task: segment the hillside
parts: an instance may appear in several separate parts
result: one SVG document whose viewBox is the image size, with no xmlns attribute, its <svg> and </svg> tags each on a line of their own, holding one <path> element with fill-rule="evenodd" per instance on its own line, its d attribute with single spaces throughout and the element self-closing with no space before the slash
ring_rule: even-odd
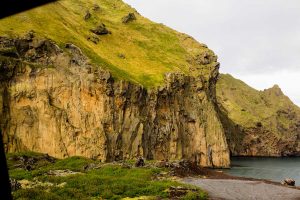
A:
<svg viewBox="0 0 300 200">
<path fill-rule="evenodd" d="M 223 114 L 223 123 L 225 126 L 231 150 L 234 155 L 282 156 L 280 155 L 286 156 L 299 155 L 300 149 L 300 108 L 293 104 L 291 100 L 286 96 L 282 92 L 278 85 L 263 91 L 258 91 L 250 87 L 247 84 L 227 74 L 225 75 L 221 75 L 217 85 L 217 99 Z"/>
<path fill-rule="evenodd" d="M 133 9 L 119 0 L 88 0 L 66 1 L 62 0 L 0 21 L 0 84 L 0 123 L 7 152 L 36 151 L 58 158 L 65 158 L 73 156 L 82 156 L 107 162 L 134 159 L 141 156 L 147 159 L 162 160 L 175 160 L 186 159 L 207 167 L 228 167 L 230 163 L 229 152 L 223 128 L 216 109 L 215 89 L 219 67 L 216 55 L 204 45 L 185 35 L 160 24 L 154 23 L 142 17 Z"/>
<path fill-rule="evenodd" d="M 0 21 L 0 35 L 17 36 L 23 35 L 32 30 L 40 37 L 45 37 L 54 41 L 63 48 L 66 43 L 72 43 L 79 47 L 91 60 L 93 64 L 98 65 L 110 71 L 115 78 L 125 79 L 140 84 L 149 88 L 163 84 L 163 74 L 167 72 L 181 72 L 187 74 L 200 74 L 207 76 L 215 66 L 211 61 L 216 61 L 215 55 L 206 46 L 196 41 L 192 38 L 184 34 L 175 31 L 161 24 L 154 23 L 143 17 L 134 9 L 127 5 L 121 0 L 76 0 L 72 1 L 62 0 L 57 2 L 38 8 L 4 19 Z M 91 31 L 98 28 L 103 29 L 102 24 L 106 25 L 103 33 L 99 32 L 96 34 Z M 124 17 L 127 17 L 127 23 L 123 23 Z M 133 13 L 134 17 L 130 18 L 129 13 Z"/>
</svg>

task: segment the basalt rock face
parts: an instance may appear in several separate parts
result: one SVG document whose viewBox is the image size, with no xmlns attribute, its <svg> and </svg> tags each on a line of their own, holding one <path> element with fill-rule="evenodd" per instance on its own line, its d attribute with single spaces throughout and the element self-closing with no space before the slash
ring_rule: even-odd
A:
<svg viewBox="0 0 300 200">
<path fill-rule="evenodd" d="M 229 167 L 229 152 L 223 128 L 216 110 L 215 87 L 218 74 L 218 64 L 208 80 L 200 76 L 189 76 L 178 73 L 170 73 L 165 75 L 165 85 L 149 91 L 136 84 L 121 80 L 114 80 L 109 72 L 90 64 L 88 58 L 84 56 L 79 48 L 71 44 L 67 44 L 65 49 L 60 49 L 53 41 L 37 39 L 29 35 L 27 38 L 12 39 L 0 37 L 1 52 L 0 67 L 1 72 L 0 99 L 1 126 L 7 152 L 32 151 L 47 153 L 52 156 L 62 158 L 75 155 L 110 161 L 135 158 L 141 156 L 150 159 L 188 159 L 204 166 L 219 167 Z"/>
<path fill-rule="evenodd" d="M 229 75 L 221 75 L 217 85 L 217 94 L 220 111 L 220 117 L 225 130 L 231 152 L 233 156 L 300 156 L 300 108 L 293 104 L 289 98 L 283 94 L 280 88 L 276 85 L 272 88 L 262 91 L 258 91 L 250 87 L 241 81 L 236 79 Z"/>
</svg>

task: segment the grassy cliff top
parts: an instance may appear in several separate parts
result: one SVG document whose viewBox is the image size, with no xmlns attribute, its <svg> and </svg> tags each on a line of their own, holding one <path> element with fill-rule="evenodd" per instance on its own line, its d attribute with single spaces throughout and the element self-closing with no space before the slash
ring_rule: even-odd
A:
<svg viewBox="0 0 300 200">
<path fill-rule="evenodd" d="M 0 20 L 0 35 L 13 36 L 19 36 L 24 34 L 31 30 L 35 32 L 37 36 L 49 38 L 57 43 L 61 48 L 67 43 L 72 43 L 80 47 L 91 60 L 94 64 L 110 70 L 114 77 L 129 80 L 143 85 L 147 87 L 151 87 L 159 85 L 163 82 L 163 75 L 167 72 L 182 72 L 186 74 L 191 74 L 196 73 L 208 76 L 214 66 L 212 66 L 212 62 L 206 62 L 205 59 L 217 61 L 214 53 L 204 45 L 199 43 L 192 38 L 184 34 L 175 31 L 161 24 L 155 23 L 141 16 L 132 8 L 121 0 L 63 0 Z M 112 34 L 97 35 L 91 32 L 91 30 L 102 24 L 105 24 L 106 29 Z M 121 20 L 130 13 L 133 13 L 137 19 L 125 24 Z"/>
<path fill-rule="evenodd" d="M 236 79 L 230 75 L 226 74 L 227 75 L 221 75 L 217 85 L 217 95 L 218 101 L 226 111 L 230 119 L 244 127 L 253 127 L 262 125 L 269 129 L 278 131 L 278 125 L 284 128 L 288 129 L 296 123 L 300 122 L 300 108 L 295 105 L 288 97 L 284 95 L 278 85 L 263 91 L 259 91 L 252 88 L 240 80 Z"/>
</svg>

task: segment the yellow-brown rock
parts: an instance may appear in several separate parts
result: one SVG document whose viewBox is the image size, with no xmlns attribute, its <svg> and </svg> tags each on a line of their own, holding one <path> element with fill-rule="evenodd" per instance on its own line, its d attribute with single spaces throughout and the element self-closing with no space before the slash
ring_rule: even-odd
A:
<svg viewBox="0 0 300 200">
<path fill-rule="evenodd" d="M 1 48 L 12 49 L 16 50 L 1 55 L 0 64 L 1 73 L 0 78 L 0 99 L 1 126 L 7 152 L 32 151 L 47 153 L 52 156 L 60 158 L 77 155 L 108 161 L 131 159 L 142 156 L 148 159 L 186 159 L 194 161 L 203 166 L 218 167 L 228 167 L 230 163 L 229 152 L 223 128 L 215 108 L 215 84 L 218 74 L 218 66 L 217 64 L 208 81 L 201 77 L 193 77 L 178 73 L 170 73 L 165 75 L 165 85 L 155 89 L 147 90 L 140 86 L 123 80 L 114 80 L 109 72 L 89 64 L 89 60 L 82 54 L 80 48 L 68 43 L 64 51 L 52 42 L 48 40 L 30 39 L 15 39 L 1 38 Z"/>
</svg>

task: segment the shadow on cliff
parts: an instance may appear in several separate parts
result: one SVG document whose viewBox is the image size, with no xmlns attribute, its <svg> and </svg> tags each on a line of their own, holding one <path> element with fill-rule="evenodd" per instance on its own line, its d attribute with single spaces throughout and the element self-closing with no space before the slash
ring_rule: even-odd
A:
<svg viewBox="0 0 300 200">
<path fill-rule="evenodd" d="M 241 126 L 240 126 L 234 122 L 228 117 L 228 113 L 223 107 L 220 103 L 217 103 L 216 109 L 218 113 L 225 132 L 226 137 L 228 146 L 230 151 L 230 155 L 233 156 L 238 156 L 243 147 L 242 148 L 243 141 L 246 135 Z"/>
</svg>

